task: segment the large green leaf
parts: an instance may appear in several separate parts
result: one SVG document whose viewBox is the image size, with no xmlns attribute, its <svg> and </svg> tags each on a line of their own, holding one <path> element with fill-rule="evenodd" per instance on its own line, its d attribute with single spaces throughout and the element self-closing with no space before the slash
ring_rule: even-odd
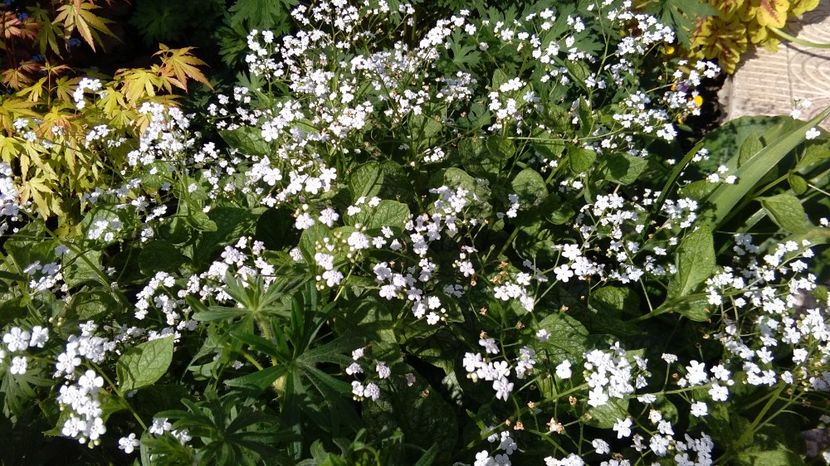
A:
<svg viewBox="0 0 830 466">
<path fill-rule="evenodd" d="M 787 193 L 783 193 L 777 195 L 761 198 L 760 201 L 763 207 L 776 224 L 786 231 L 797 234 L 804 233 L 809 229 L 810 225 L 807 219 L 805 211 L 799 199 L 792 195 Z"/>
<path fill-rule="evenodd" d="M 156 272 L 161 271 L 173 273 L 178 272 L 182 264 L 186 262 L 187 258 L 180 253 L 178 248 L 169 242 L 161 240 L 155 240 L 147 243 L 142 249 L 138 258 L 139 269 L 146 275 L 151 276 Z"/>
<path fill-rule="evenodd" d="M 579 174 L 588 171 L 593 165 L 596 160 L 597 156 L 595 151 L 577 146 L 571 146 L 568 153 L 569 167 L 574 174 Z"/>
<path fill-rule="evenodd" d="M 271 153 L 270 145 L 262 139 L 260 128 L 254 127 L 243 126 L 233 130 L 223 130 L 218 133 L 226 143 L 233 148 L 238 150 L 243 153 L 249 155 L 267 155 Z"/>
<path fill-rule="evenodd" d="M 545 329 L 550 333 L 551 337 L 546 343 L 542 344 L 542 348 L 550 355 L 552 361 L 560 361 L 566 359 L 573 361 L 580 360 L 587 348 L 588 330 L 577 320 L 561 312 L 557 312 L 547 316 L 539 322 L 537 326 L 532 329 L 534 333 L 540 329 Z"/>
<path fill-rule="evenodd" d="M 692 292 L 710 276 L 714 270 L 716 264 L 712 233 L 707 227 L 700 227 L 682 240 L 677 252 L 676 259 L 677 273 L 669 285 L 669 298 L 676 298 L 685 296 Z"/>
<path fill-rule="evenodd" d="M 410 218 L 410 212 L 408 206 L 401 202 L 390 200 L 383 200 L 375 207 L 364 207 L 361 212 L 353 216 L 347 217 L 347 224 L 358 226 L 358 224 L 370 230 L 379 229 L 385 226 L 391 227 L 399 232 L 402 231 L 405 224 Z"/>
<path fill-rule="evenodd" d="M 541 202 L 548 194 L 546 183 L 540 174 L 535 170 L 531 168 L 526 168 L 517 174 L 511 183 L 513 191 L 524 201 L 531 205 L 535 205 Z"/>
<path fill-rule="evenodd" d="M 123 393 L 150 385 L 159 380 L 167 371 L 172 361 L 174 344 L 172 335 L 142 343 L 129 349 L 121 356 L 116 364 L 116 372 L 120 391 Z"/>
</svg>

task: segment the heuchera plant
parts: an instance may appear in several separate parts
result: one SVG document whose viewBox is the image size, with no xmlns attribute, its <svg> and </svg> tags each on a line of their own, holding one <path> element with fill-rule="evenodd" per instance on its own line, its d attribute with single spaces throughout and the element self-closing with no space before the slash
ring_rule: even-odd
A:
<svg viewBox="0 0 830 466">
<path fill-rule="evenodd" d="M 676 41 L 672 30 L 620 0 L 539 3 L 523 11 L 465 10 L 429 26 L 418 24 L 415 6 L 394 2 L 351 3 L 339 0 L 297 6 L 292 12 L 296 32 L 280 37 L 267 30 L 249 32 L 248 75 L 196 115 L 152 101 L 138 107 L 147 125 L 113 175 L 119 182 L 89 191 L 79 227 L 58 233 L 19 201 L 20 172 L 2 166 L 3 261 L 0 267 L 0 372 L 5 431 L 11 440 L 0 454 L 17 462 L 125 462 L 145 464 L 464 464 L 484 465 L 793 464 L 825 458 L 830 352 L 824 277 L 829 142 L 818 127 L 828 110 L 807 123 L 789 118 L 739 119 L 692 143 L 677 122 L 700 111 L 700 82 L 720 73 L 714 63 L 681 61 L 663 53 Z M 104 149 L 111 133 L 94 130 Z"/>
</svg>

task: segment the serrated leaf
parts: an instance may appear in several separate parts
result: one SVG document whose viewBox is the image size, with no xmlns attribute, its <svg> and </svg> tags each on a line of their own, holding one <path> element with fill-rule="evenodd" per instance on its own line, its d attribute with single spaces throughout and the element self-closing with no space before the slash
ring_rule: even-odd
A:
<svg viewBox="0 0 830 466">
<path fill-rule="evenodd" d="M 205 62 L 194 56 L 191 52 L 194 48 L 190 47 L 171 49 L 164 44 L 160 44 L 160 50 L 153 55 L 161 56 L 162 65 L 159 69 L 159 73 L 163 76 L 167 76 L 171 83 L 187 92 L 187 88 L 188 78 L 203 84 L 210 88 L 212 88 L 207 78 L 198 67 L 201 66 L 207 66 Z"/>
<path fill-rule="evenodd" d="M 787 193 L 783 193 L 778 195 L 760 198 L 760 201 L 763 207 L 776 224 L 788 232 L 799 234 L 804 233 L 808 230 L 810 226 L 807 220 L 805 211 L 800 201 L 793 195 Z"/>
<path fill-rule="evenodd" d="M 124 393 L 150 385 L 159 380 L 166 372 L 172 361 L 174 344 L 172 335 L 139 344 L 129 349 L 121 356 L 116 364 L 116 372 L 120 391 Z"/>
</svg>

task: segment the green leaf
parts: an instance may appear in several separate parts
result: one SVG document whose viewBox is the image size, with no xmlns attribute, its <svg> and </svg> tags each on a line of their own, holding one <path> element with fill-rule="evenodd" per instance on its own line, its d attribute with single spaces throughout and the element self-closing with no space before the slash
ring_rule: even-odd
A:
<svg viewBox="0 0 830 466">
<path fill-rule="evenodd" d="M 809 229 L 810 225 L 806 218 L 806 213 L 800 201 L 793 195 L 787 193 L 784 193 L 773 196 L 759 198 L 763 207 L 776 224 L 785 230 L 792 233 L 804 233 Z"/>
<path fill-rule="evenodd" d="M 312 265 L 316 263 L 314 260 L 314 256 L 317 251 L 318 243 L 322 243 L 323 239 L 329 236 L 330 230 L 324 225 L 318 223 L 303 231 L 300 237 L 299 248 L 307 264 Z"/>
<path fill-rule="evenodd" d="M 824 141 L 817 143 L 815 140 L 808 144 L 801 159 L 796 165 L 795 169 L 802 175 L 807 175 L 812 170 L 826 161 L 830 156 L 830 142 Z"/>
<path fill-rule="evenodd" d="M 121 356 L 116 364 L 116 372 L 120 391 L 123 393 L 150 385 L 159 380 L 166 372 L 172 361 L 174 344 L 172 335 L 167 337 L 160 338 L 142 343 L 129 349 Z"/>
<path fill-rule="evenodd" d="M 361 212 L 353 216 L 347 217 L 347 223 L 351 225 L 361 225 L 370 230 L 379 229 L 385 226 L 389 226 L 399 232 L 402 231 L 405 224 L 410 218 L 410 214 L 409 207 L 405 204 L 397 201 L 389 200 L 382 200 L 376 207 L 372 208 L 368 207 L 364 207 Z"/>
<path fill-rule="evenodd" d="M 668 294 L 669 298 L 676 298 L 685 296 L 692 292 L 712 274 L 716 265 L 712 231 L 705 227 L 700 227 L 684 238 L 678 248 L 676 257 L 677 273 L 669 285 Z"/>
<path fill-rule="evenodd" d="M 236 149 L 247 155 L 269 155 L 272 151 L 270 145 L 262 139 L 261 130 L 257 127 L 243 126 L 233 130 L 223 130 L 219 132 L 220 137 L 232 148 Z"/>
<path fill-rule="evenodd" d="M 173 273 L 179 271 L 181 265 L 187 261 L 187 258 L 180 253 L 178 248 L 171 243 L 160 240 L 155 240 L 147 243 L 142 249 L 139 255 L 138 260 L 139 267 L 143 274 L 150 276 L 160 271 Z"/>
<path fill-rule="evenodd" d="M 587 340 L 589 333 L 587 329 L 577 320 L 563 313 L 558 312 L 547 316 L 538 323 L 537 327 L 533 328 L 534 333 L 540 329 L 545 329 L 551 334 L 551 338 L 544 344 L 544 348 L 551 356 L 551 361 L 560 361 L 566 359 L 573 361 L 580 361 L 587 348 Z"/>
<path fill-rule="evenodd" d="M 738 162 L 739 167 L 747 162 L 759 152 L 763 149 L 763 144 L 757 134 L 753 133 L 748 136 L 740 146 Z"/>
<path fill-rule="evenodd" d="M 290 9 L 297 4 L 298 0 L 236 0 L 232 5 L 229 10 L 231 14 L 230 21 L 230 25 L 239 25 L 243 24 L 251 28 L 265 29 L 269 30 L 287 20 Z"/>
<path fill-rule="evenodd" d="M 406 455 L 394 464 L 414 464 L 423 458 L 420 449 L 431 450 L 437 444 L 437 452 L 434 459 L 434 464 L 451 464 L 452 453 L 457 450 L 458 424 L 454 410 L 432 386 L 414 369 L 404 364 L 398 364 L 394 369 L 403 373 L 412 373 L 415 377 L 415 382 L 408 385 L 402 377 L 389 381 L 390 389 L 384 392 L 380 399 L 374 402 L 364 404 L 362 415 L 369 431 L 382 435 L 387 432 L 400 431 L 406 443 L 420 447 L 401 454 Z"/>
<path fill-rule="evenodd" d="M 807 191 L 808 187 L 808 183 L 804 178 L 792 172 L 787 179 L 791 189 L 797 195 L 802 195 Z"/>
<path fill-rule="evenodd" d="M 601 406 L 591 408 L 589 411 L 591 417 L 587 424 L 603 429 L 610 429 L 617 421 L 628 417 L 628 407 L 629 403 L 628 399 L 619 399 L 613 398 Z"/>
<path fill-rule="evenodd" d="M 574 174 L 579 174 L 588 171 L 593 165 L 596 160 L 597 154 L 592 150 L 576 146 L 570 146 L 568 154 L 569 167 Z"/>
<path fill-rule="evenodd" d="M 683 316 L 692 321 L 699 322 L 705 322 L 709 320 L 711 312 L 707 297 L 700 297 L 693 299 L 686 299 L 673 304 L 670 309 L 673 312 Z"/>
<path fill-rule="evenodd" d="M 65 283 L 71 288 L 87 282 L 93 282 L 100 283 L 103 281 L 101 267 L 101 252 L 97 250 L 78 251 L 71 249 L 62 257 L 63 267 L 63 274 Z"/>
<path fill-rule="evenodd" d="M 219 320 L 233 319 L 234 318 L 251 314 L 250 310 L 244 309 L 219 306 L 210 306 L 203 310 L 193 314 L 193 319 L 197 321 L 204 322 Z"/>
<path fill-rule="evenodd" d="M 795 466 L 805 464 L 799 455 L 781 445 L 779 449 L 763 451 L 743 451 L 738 456 L 739 465 L 754 466 Z"/>
<path fill-rule="evenodd" d="M 256 239 L 262 241 L 268 249 L 279 250 L 286 246 L 291 246 L 295 245 L 300 236 L 298 230 L 294 228 L 294 218 L 290 210 L 284 206 L 279 208 L 270 208 L 261 214 L 256 224 L 255 235 Z"/>
<path fill-rule="evenodd" d="M 217 224 L 211 220 L 208 214 L 199 209 L 194 209 L 187 218 L 188 223 L 197 230 L 205 232 L 214 232 L 218 230 Z"/>
<path fill-rule="evenodd" d="M 73 295 L 70 304 L 69 309 L 81 320 L 86 320 L 109 311 L 116 315 L 124 308 L 119 308 L 118 301 L 109 294 L 107 289 L 98 288 L 88 291 L 84 290 Z"/>
<path fill-rule="evenodd" d="M 805 139 L 805 134 L 808 129 L 816 126 L 830 114 L 830 107 L 809 121 L 798 126 L 791 130 L 785 135 L 774 140 L 735 171 L 738 181 L 734 184 L 723 184 L 718 186 L 707 199 L 714 207 L 714 211 L 705 217 L 702 223 L 711 228 L 719 227 L 724 221 L 744 199 L 761 179 Z M 730 162 L 734 166 L 736 162 Z"/>
<path fill-rule="evenodd" d="M 520 199 L 534 205 L 539 203 L 548 196 L 548 192 L 546 184 L 543 178 L 538 172 L 531 168 L 527 168 L 523 170 L 512 180 L 511 185 L 514 192 L 519 195 Z"/>
<path fill-rule="evenodd" d="M 607 156 L 604 160 L 605 176 L 609 179 L 624 185 L 628 185 L 634 182 L 646 168 L 648 163 L 646 159 L 626 154 L 614 154 Z"/>
<path fill-rule="evenodd" d="M 272 366 L 256 372 L 232 379 L 226 381 L 225 384 L 231 387 L 243 387 L 255 389 L 261 391 L 266 389 L 275 381 L 287 373 L 288 366 Z"/>
<path fill-rule="evenodd" d="M 369 198 L 376 195 L 380 192 L 384 178 L 383 173 L 380 168 L 380 164 L 376 162 L 371 162 L 360 166 L 353 171 L 349 179 L 349 189 L 352 195 L 352 200 L 354 201 L 361 197 Z"/>
<path fill-rule="evenodd" d="M 640 313 L 641 302 L 638 294 L 630 288 L 626 287 L 606 286 L 593 291 L 590 296 L 590 306 L 599 312 L 613 315 L 621 313 L 626 313 L 636 315 Z"/>
<path fill-rule="evenodd" d="M 505 72 L 500 69 L 496 69 L 493 74 L 491 81 L 491 88 L 496 91 L 501 85 L 505 83 L 509 80 L 509 76 Z"/>
</svg>

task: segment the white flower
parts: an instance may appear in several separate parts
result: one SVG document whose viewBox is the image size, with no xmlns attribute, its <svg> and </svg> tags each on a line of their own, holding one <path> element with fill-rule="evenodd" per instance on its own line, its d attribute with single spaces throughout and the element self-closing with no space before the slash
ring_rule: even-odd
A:
<svg viewBox="0 0 830 466">
<path fill-rule="evenodd" d="M 384 379 L 388 378 L 391 374 L 391 370 L 386 364 L 382 362 L 378 362 L 376 366 L 376 371 L 380 379 Z"/>
<path fill-rule="evenodd" d="M 728 398 L 728 389 L 724 386 L 722 386 L 716 383 L 710 388 L 709 393 L 713 401 L 726 401 Z"/>
<path fill-rule="evenodd" d="M 563 380 L 568 379 L 572 376 L 571 363 L 567 360 L 563 361 L 563 362 L 556 366 L 556 373 L 557 377 Z"/>
<path fill-rule="evenodd" d="M 49 337 L 49 332 L 48 328 L 44 328 L 40 326 L 36 326 L 32 328 L 31 335 L 31 339 L 29 345 L 33 347 L 43 348 Z"/>
<path fill-rule="evenodd" d="M 24 375 L 27 370 L 27 364 L 28 362 L 26 357 L 21 356 L 17 356 L 12 359 L 11 365 L 9 370 L 12 375 Z"/>
<path fill-rule="evenodd" d="M 368 237 L 364 234 L 356 231 L 351 234 L 347 240 L 348 245 L 355 250 L 360 250 L 369 248 L 369 241 Z"/>
<path fill-rule="evenodd" d="M 696 417 L 701 417 L 705 416 L 708 412 L 708 406 L 703 402 L 698 401 L 693 403 L 690 408 L 691 414 Z"/>
<path fill-rule="evenodd" d="M 605 441 L 601 439 L 596 439 L 591 442 L 592 446 L 596 449 L 596 454 L 606 454 L 610 453 L 610 448 L 609 444 Z"/>
<path fill-rule="evenodd" d="M 339 214 L 335 210 L 331 208 L 327 208 L 321 211 L 320 215 L 318 219 L 320 222 L 328 227 L 332 227 L 339 218 Z"/>
<path fill-rule="evenodd" d="M 617 434 L 617 438 L 619 439 L 627 437 L 631 435 L 632 420 L 628 417 L 623 420 L 617 420 L 612 428 Z"/>
<path fill-rule="evenodd" d="M 817 128 L 813 127 L 806 131 L 805 138 L 808 140 L 812 140 L 816 138 L 821 134 L 819 130 Z"/>
<path fill-rule="evenodd" d="M 368 383 L 365 387 L 364 392 L 364 396 L 374 401 L 378 400 L 380 396 L 380 389 L 376 384 L 372 383 Z"/>
<path fill-rule="evenodd" d="M 167 421 L 167 418 L 154 418 L 151 425 L 148 429 L 149 434 L 162 435 L 168 431 L 172 429 L 172 424 Z"/>
<path fill-rule="evenodd" d="M 359 399 L 363 397 L 365 390 L 365 386 L 364 388 L 363 384 L 358 381 L 352 381 L 352 392 L 355 398 L 355 399 Z"/>
<path fill-rule="evenodd" d="M 557 280 L 564 282 L 568 282 L 570 278 L 574 276 L 574 274 L 571 270 L 569 266 L 565 264 L 555 267 L 554 271 Z"/>
<path fill-rule="evenodd" d="M 313 226 L 315 222 L 313 218 L 307 213 L 301 213 L 296 219 L 295 224 L 295 228 L 300 230 L 304 230 Z"/>
<path fill-rule="evenodd" d="M 129 436 L 120 438 L 118 441 L 118 448 L 123 451 L 127 454 L 131 454 L 139 445 L 140 447 L 140 441 L 136 437 L 136 433 L 130 433 Z"/>
<path fill-rule="evenodd" d="M 3 341 L 6 345 L 9 351 L 12 352 L 23 351 L 29 346 L 31 334 L 27 331 L 23 330 L 18 327 L 12 327 L 3 337 Z"/>
</svg>

